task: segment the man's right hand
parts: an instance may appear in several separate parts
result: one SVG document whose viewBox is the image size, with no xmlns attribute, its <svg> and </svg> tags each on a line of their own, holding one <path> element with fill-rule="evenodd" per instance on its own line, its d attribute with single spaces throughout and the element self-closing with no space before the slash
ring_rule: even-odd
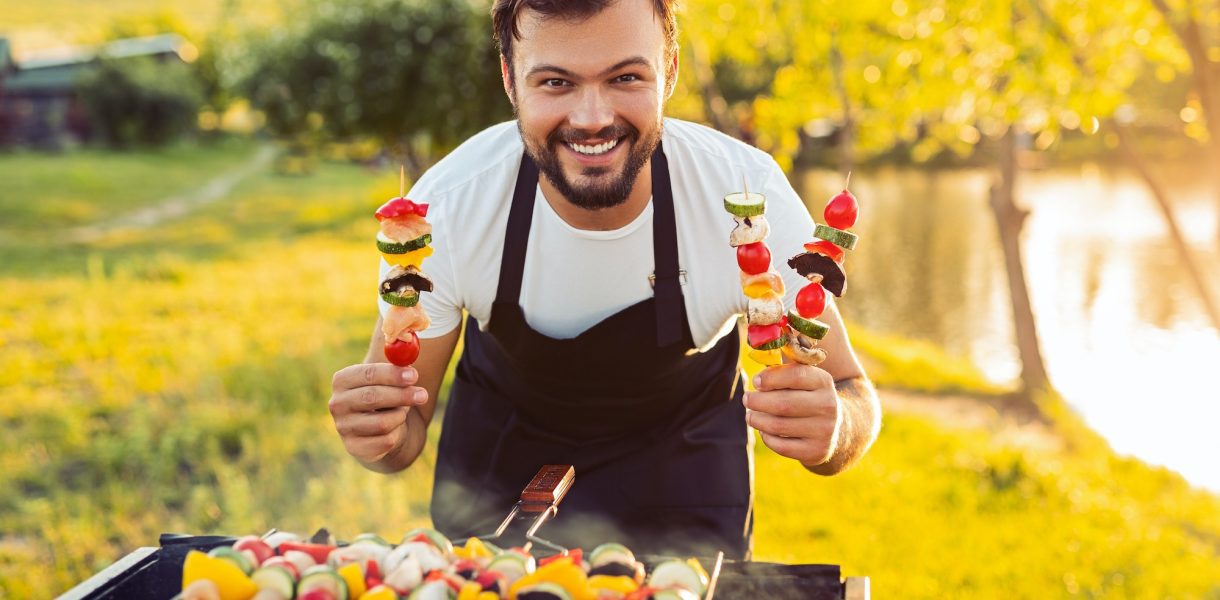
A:
<svg viewBox="0 0 1220 600">
<path fill-rule="evenodd" d="M 363 363 L 346 367 L 336 372 L 332 380 L 332 396 L 329 402 L 329 409 L 338 432 L 348 453 L 370 468 L 384 462 L 395 463 L 394 456 L 402 452 L 408 439 L 408 415 L 410 411 L 425 404 L 428 399 L 428 391 L 423 387 L 417 386 L 419 374 L 414 367 L 399 367 L 389 363 Z"/>
</svg>

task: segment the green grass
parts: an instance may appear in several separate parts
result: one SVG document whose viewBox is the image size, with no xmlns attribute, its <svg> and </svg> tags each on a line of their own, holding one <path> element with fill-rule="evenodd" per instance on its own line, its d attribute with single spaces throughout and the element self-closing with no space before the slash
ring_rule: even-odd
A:
<svg viewBox="0 0 1220 600">
<path fill-rule="evenodd" d="M 139 546 L 154 545 L 160 532 L 245 534 L 272 528 L 306 531 L 325 525 L 342 537 L 373 530 L 390 538 L 427 520 L 433 446 L 419 465 L 391 478 L 366 472 L 343 452 L 325 407 L 332 372 L 362 357 L 376 312 L 370 293 L 375 277 L 372 210 L 397 189 L 396 176 L 342 164 L 322 163 L 313 178 L 256 175 L 200 212 L 150 231 L 118 233 L 89 244 L 60 245 L 36 202 L 13 204 L 20 240 L 0 243 L 0 431 L 0 598 L 46 598 L 62 592 Z M 999 437 L 913 416 L 887 416 L 880 441 L 860 465 L 834 479 L 815 476 L 757 445 L 757 558 L 842 564 L 846 574 L 871 575 L 876 597 L 1057 597 L 1072 594 L 1111 598 L 1220 597 L 1220 499 L 1192 489 L 1174 474 L 1116 456 L 1053 397 L 1044 401 L 1068 450 L 1013 447 Z M 941 392 L 990 393 L 967 366 L 940 360 L 923 348 L 859 331 L 854 338 L 877 378 L 885 383 Z M 122 155 L 68 154 L 30 167 L 31 156 L 0 156 L 0 189 L 0 197 L 10 197 L 29 167 L 55 172 L 98 159 L 120 176 L 94 196 L 98 218 L 151 201 L 151 194 L 134 203 L 123 191 L 136 189 L 162 153 L 140 152 Z M 193 154 L 170 194 L 188 190 L 251 146 L 178 150 Z M 73 183 L 51 179 L 31 191 L 55 198 Z"/>
<path fill-rule="evenodd" d="M 230 139 L 211 145 L 182 144 L 158 151 L 145 151 L 132 154 L 87 150 L 56 156 L 33 152 L 0 154 L 0 181 L 4 181 L 0 195 L 0 234 L 35 233 L 47 229 L 65 228 L 103 221 L 117 214 L 135 209 L 173 194 L 192 191 L 216 173 L 235 167 L 252 156 L 256 144 L 245 140 Z"/>
</svg>

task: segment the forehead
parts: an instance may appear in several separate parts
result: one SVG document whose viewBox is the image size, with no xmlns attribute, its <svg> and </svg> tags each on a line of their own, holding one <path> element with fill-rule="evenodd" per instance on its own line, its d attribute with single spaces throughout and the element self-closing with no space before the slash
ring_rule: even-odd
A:
<svg viewBox="0 0 1220 600">
<path fill-rule="evenodd" d="M 519 25 L 522 36 L 513 43 L 514 64 L 522 74 L 535 65 L 544 64 L 558 66 L 577 73 L 596 73 L 627 58 L 640 55 L 654 62 L 654 67 L 659 67 L 664 59 L 665 37 L 663 26 L 655 11 L 652 0 L 615 0 L 611 5 L 586 19 L 578 20 L 556 17 L 544 17 L 535 11 L 527 10 L 521 14 Z"/>
</svg>

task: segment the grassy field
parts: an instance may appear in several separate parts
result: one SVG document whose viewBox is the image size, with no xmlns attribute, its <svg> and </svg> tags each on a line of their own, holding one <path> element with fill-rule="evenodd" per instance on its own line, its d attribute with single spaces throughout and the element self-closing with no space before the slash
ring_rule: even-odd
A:
<svg viewBox="0 0 1220 600">
<path fill-rule="evenodd" d="M 395 175 L 324 162 L 313 177 L 252 176 L 221 201 L 156 229 L 122 233 L 87 244 L 61 243 L 56 226 L 88 223 L 184 190 L 252 154 L 253 144 L 241 143 L 120 155 L 0 156 L 0 430 L 0 598 L 45 598 L 60 593 L 140 545 L 155 545 L 160 532 L 245 534 L 276 527 L 304 532 L 325 525 L 343 537 L 373 530 L 391 538 L 426 521 L 432 459 L 393 478 L 365 472 L 344 454 L 325 409 L 331 373 L 361 357 L 376 310 L 368 291 L 375 279 L 371 211 L 398 188 Z M 1220 498 L 1193 489 L 1169 472 L 1115 456 L 1052 397 L 1048 399 L 1066 450 L 1015 446 L 985 430 L 965 430 L 918 415 L 890 415 L 877 446 L 860 466 L 836 478 L 818 478 L 757 445 L 757 558 L 782 561 L 839 563 L 847 574 L 870 575 L 877 598 L 996 597 L 1220 598 Z M 856 341 L 879 383 L 931 392 L 994 393 L 969 366 L 903 340 L 856 331 Z M 149 174 L 177 168 L 173 177 L 151 183 Z"/>
</svg>

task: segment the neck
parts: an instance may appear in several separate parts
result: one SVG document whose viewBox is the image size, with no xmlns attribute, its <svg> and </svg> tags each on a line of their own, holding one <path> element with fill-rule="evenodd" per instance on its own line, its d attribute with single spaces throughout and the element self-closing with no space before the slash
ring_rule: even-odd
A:
<svg viewBox="0 0 1220 600">
<path fill-rule="evenodd" d="M 539 182 L 545 199 L 559 217 L 574 228 L 593 231 L 608 231 L 618 229 L 627 225 L 637 218 L 645 209 L 652 195 L 651 160 L 641 168 L 626 202 L 614 207 L 598 210 L 584 209 L 573 204 L 552 185 L 547 177 L 541 177 Z"/>
</svg>

